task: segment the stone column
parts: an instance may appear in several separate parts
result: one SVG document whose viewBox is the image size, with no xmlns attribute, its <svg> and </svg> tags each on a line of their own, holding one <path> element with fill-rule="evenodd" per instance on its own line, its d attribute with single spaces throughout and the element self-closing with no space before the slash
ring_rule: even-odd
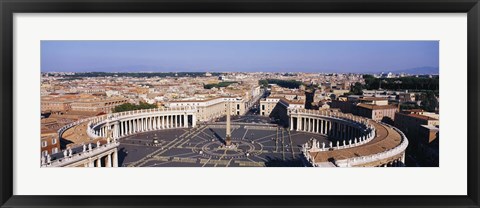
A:
<svg viewBox="0 0 480 208">
<path fill-rule="evenodd" d="M 125 128 L 124 121 L 121 121 L 120 124 L 121 128 L 121 132 L 120 136 L 124 136 L 125 134 Z"/>
<path fill-rule="evenodd" d="M 192 114 L 192 127 L 196 127 L 196 122 L 197 118 L 196 120 L 196 114 Z"/>
<path fill-rule="evenodd" d="M 136 132 L 141 132 L 141 126 L 142 124 L 141 119 L 136 119 L 136 124 L 137 122 L 136 128 Z"/>
<path fill-rule="evenodd" d="M 165 123 L 166 121 L 165 126 L 166 128 L 170 128 L 170 117 L 168 114 L 165 118 Z"/>
<path fill-rule="evenodd" d="M 301 116 L 297 116 L 297 126 L 296 130 L 299 131 L 301 131 L 301 118 L 302 120 Z"/>
<path fill-rule="evenodd" d="M 158 117 L 156 116 L 154 117 L 153 118 L 153 129 L 156 130 L 158 129 Z"/>
<path fill-rule="evenodd" d="M 159 125 L 159 129 L 163 129 L 163 119 L 162 121 L 163 117 L 164 116 L 159 116 L 158 119 Z"/>
<path fill-rule="evenodd" d="M 177 128 L 181 128 L 182 126 L 182 118 L 181 120 L 182 115 L 177 115 L 176 118 L 177 120 L 176 125 L 177 123 Z"/>
<path fill-rule="evenodd" d="M 311 128 L 311 132 L 314 133 L 315 133 L 315 118 L 311 118 L 311 125 L 312 123 Z"/>
<path fill-rule="evenodd" d="M 132 122 L 132 133 L 136 133 L 138 130 L 138 119 L 133 119 Z"/>
<path fill-rule="evenodd" d="M 117 124 L 114 124 L 112 131 L 113 136 L 112 134 L 113 139 L 114 138 L 117 138 L 117 134 L 118 128 Z"/>
<path fill-rule="evenodd" d="M 331 133 L 332 129 L 332 123 L 333 122 L 329 121 L 326 123 L 328 124 L 328 128 L 327 129 L 328 133 Z"/>
<path fill-rule="evenodd" d="M 148 130 L 148 122 L 147 118 L 142 118 L 142 132 L 144 132 Z"/>
<path fill-rule="evenodd" d="M 150 121 L 151 118 L 150 117 L 146 117 L 145 120 L 145 131 L 149 131 L 150 129 L 150 125 L 151 119 Z"/>
<path fill-rule="evenodd" d="M 111 154 L 113 154 L 113 167 L 118 167 L 118 153 L 116 148 L 115 151 Z"/>
<path fill-rule="evenodd" d="M 321 122 L 321 133 L 324 134 L 326 133 L 326 121 L 322 119 Z"/>
<path fill-rule="evenodd" d="M 174 115 L 173 118 L 172 122 L 173 120 L 173 127 L 175 128 L 179 127 L 177 126 L 178 120 L 178 115 Z"/>
<path fill-rule="evenodd" d="M 309 120 L 309 132 L 313 132 L 313 118 L 310 117 Z"/>
<path fill-rule="evenodd" d="M 225 144 L 226 146 L 230 146 L 231 144 L 231 131 L 230 110 L 231 112 L 230 106 L 230 102 L 227 103 L 227 107 L 226 124 L 226 131 Z"/>
<path fill-rule="evenodd" d="M 101 164 L 101 158 L 97 158 L 96 163 L 96 167 L 102 167 Z"/>
<path fill-rule="evenodd" d="M 165 117 L 164 116 L 160 116 L 158 119 L 160 123 L 160 128 L 163 129 L 165 128 Z"/>
<path fill-rule="evenodd" d="M 149 117 L 149 128 L 150 132 L 152 130 L 154 130 L 154 117 Z"/>
<path fill-rule="evenodd" d="M 161 116 L 161 128 L 164 129 L 165 129 L 165 116 Z"/>
<path fill-rule="evenodd" d="M 129 134 L 132 134 L 133 132 L 133 119 L 131 120 L 129 120 Z"/>
<path fill-rule="evenodd" d="M 157 119 L 157 129 L 161 129 L 161 116 L 158 116 Z"/>
<path fill-rule="evenodd" d="M 137 122 L 138 122 L 138 131 L 136 132 L 142 132 L 143 126 L 143 119 L 141 118 L 139 118 Z"/>
<path fill-rule="evenodd" d="M 124 135 L 127 135 L 128 133 L 128 121 L 124 121 L 122 122 L 124 127 L 123 132 Z"/>
<path fill-rule="evenodd" d="M 293 128 L 293 117 L 294 116 L 290 115 L 290 129 L 292 132 Z"/>
<path fill-rule="evenodd" d="M 146 117 L 145 120 L 145 131 L 150 131 L 151 129 L 151 117 Z"/>
<path fill-rule="evenodd" d="M 156 118 L 157 117 L 153 116 L 151 118 L 151 130 L 156 130 Z"/>
<path fill-rule="evenodd" d="M 112 167 L 112 161 L 111 154 L 108 154 L 106 158 L 106 167 Z"/>
<path fill-rule="evenodd" d="M 319 127 L 317 128 L 319 128 L 318 132 L 319 134 L 323 134 L 323 130 L 324 124 L 323 123 L 323 119 L 319 119 L 318 121 L 319 123 Z"/>
<path fill-rule="evenodd" d="M 158 125 L 157 124 L 157 117 L 155 116 L 153 117 L 152 118 L 152 128 L 153 130 L 157 130 Z"/>
<path fill-rule="evenodd" d="M 88 163 L 88 167 L 94 167 L 94 161 L 90 158 Z"/>
<path fill-rule="evenodd" d="M 306 131 L 309 132 L 310 132 L 310 119 L 308 116 L 306 119 Z"/>
<path fill-rule="evenodd" d="M 186 114 L 184 114 L 183 119 L 183 124 L 184 128 L 188 128 L 188 115 Z"/>
<path fill-rule="evenodd" d="M 132 128 L 131 132 L 132 134 L 136 132 L 136 119 L 132 119 L 131 122 L 131 128 Z"/>
<path fill-rule="evenodd" d="M 157 129 L 161 129 L 162 127 L 162 119 L 161 121 L 162 116 L 158 116 L 156 120 L 157 124 Z"/>
<path fill-rule="evenodd" d="M 308 117 L 305 117 L 304 119 L 304 123 L 303 130 L 308 132 Z"/>
<path fill-rule="evenodd" d="M 310 119 L 311 118 L 307 117 L 307 131 L 310 132 L 310 127 L 311 127 L 310 123 Z"/>
</svg>

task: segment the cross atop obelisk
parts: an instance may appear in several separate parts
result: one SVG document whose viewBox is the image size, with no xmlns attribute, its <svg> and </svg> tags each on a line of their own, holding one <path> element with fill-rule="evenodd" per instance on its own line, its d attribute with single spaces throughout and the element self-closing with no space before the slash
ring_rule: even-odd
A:
<svg viewBox="0 0 480 208">
<path fill-rule="evenodd" d="M 231 123 L 230 114 L 231 109 L 230 106 L 230 102 L 227 102 L 227 107 L 226 124 L 226 131 L 225 144 L 226 146 L 230 146 L 231 144 L 231 128 L 230 121 Z"/>
</svg>

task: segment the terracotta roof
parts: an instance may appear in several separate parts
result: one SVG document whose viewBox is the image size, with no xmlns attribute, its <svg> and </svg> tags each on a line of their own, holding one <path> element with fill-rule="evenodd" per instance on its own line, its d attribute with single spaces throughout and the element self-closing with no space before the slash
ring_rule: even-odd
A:
<svg viewBox="0 0 480 208">
<path fill-rule="evenodd" d="M 400 144 L 402 140 L 400 134 L 393 129 L 389 127 L 373 122 L 369 123 L 373 125 L 377 131 L 377 135 L 373 140 L 368 143 L 356 147 L 343 149 L 332 151 L 310 152 L 308 153 L 313 157 L 315 162 L 327 162 L 331 157 L 335 160 L 340 160 L 354 157 L 371 155 L 376 153 L 383 152 L 386 150 L 392 149 Z"/>
<path fill-rule="evenodd" d="M 200 100 L 177 100 L 171 101 L 171 103 L 184 102 L 205 102 L 217 99 L 228 98 L 238 98 L 236 97 L 213 97 L 215 98 L 211 98 Z"/>
<path fill-rule="evenodd" d="M 428 116 L 416 114 L 405 114 L 408 116 L 424 120 L 439 120 Z"/>
<path fill-rule="evenodd" d="M 377 105 L 365 104 L 361 103 L 363 104 L 358 104 L 357 107 L 360 107 L 369 109 L 373 110 L 382 109 L 397 109 L 397 106 L 391 105 Z"/>
<path fill-rule="evenodd" d="M 63 115 L 69 116 L 67 115 L 84 116 L 95 116 L 102 112 L 100 111 L 79 111 L 74 110 L 70 111 L 68 111 Z"/>
<path fill-rule="evenodd" d="M 47 123 L 56 123 L 57 121 L 57 119 L 51 118 L 43 118 L 45 119 L 41 119 L 41 122 L 42 124 Z"/>
</svg>

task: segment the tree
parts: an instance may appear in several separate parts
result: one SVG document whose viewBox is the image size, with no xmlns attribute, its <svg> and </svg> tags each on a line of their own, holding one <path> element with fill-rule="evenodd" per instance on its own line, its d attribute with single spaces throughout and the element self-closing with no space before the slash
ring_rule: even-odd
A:
<svg viewBox="0 0 480 208">
<path fill-rule="evenodd" d="M 297 89 L 303 84 L 301 81 L 293 80 L 294 79 L 290 80 L 270 79 L 267 79 L 265 80 L 261 80 L 260 79 L 259 84 L 267 85 L 270 84 L 276 84 L 282 87 L 292 89 Z"/>
<path fill-rule="evenodd" d="M 147 109 L 157 108 L 158 107 L 154 104 L 149 104 L 145 102 L 140 102 L 139 105 L 131 104 L 132 103 L 127 103 L 120 105 L 116 106 L 113 110 L 114 113 L 119 112 L 130 111 L 134 110 Z"/>
<path fill-rule="evenodd" d="M 436 111 L 439 105 L 436 97 L 434 92 L 432 91 L 427 91 L 424 96 L 424 97 L 421 102 L 421 105 L 424 110 L 431 112 Z"/>
<path fill-rule="evenodd" d="M 364 87 L 361 83 L 357 82 L 355 84 L 351 86 L 350 92 L 355 95 L 363 95 L 363 91 Z"/>
<path fill-rule="evenodd" d="M 268 81 L 266 80 L 259 80 L 258 82 L 260 86 L 264 87 L 264 88 L 268 87 Z"/>
</svg>

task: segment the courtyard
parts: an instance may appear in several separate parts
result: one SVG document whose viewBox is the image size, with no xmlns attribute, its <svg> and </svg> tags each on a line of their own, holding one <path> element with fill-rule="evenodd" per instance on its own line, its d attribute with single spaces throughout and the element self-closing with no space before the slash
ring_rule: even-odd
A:
<svg viewBox="0 0 480 208">
<path fill-rule="evenodd" d="M 300 167 L 304 165 L 301 153 L 301 145 L 312 139 L 327 143 L 327 138 L 317 134 L 293 131 L 273 124 L 269 118 L 249 115 L 241 117 L 232 117 L 232 123 L 231 136 L 234 147 L 229 149 L 223 145 L 226 132 L 224 119 L 219 119 L 215 122 L 209 123 L 201 123 L 194 128 L 171 129 L 147 132 L 129 136 L 120 140 L 119 155 L 119 166 L 124 167 Z"/>
</svg>

